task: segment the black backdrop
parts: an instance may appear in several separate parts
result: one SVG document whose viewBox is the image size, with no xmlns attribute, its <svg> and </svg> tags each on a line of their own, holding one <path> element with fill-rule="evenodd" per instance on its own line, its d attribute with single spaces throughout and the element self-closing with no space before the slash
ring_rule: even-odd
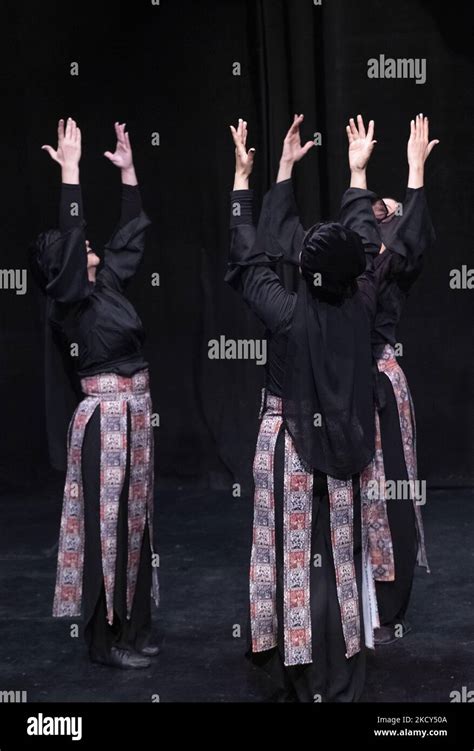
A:
<svg viewBox="0 0 474 751">
<path fill-rule="evenodd" d="M 473 291 L 449 289 L 449 270 L 471 262 L 470 232 L 473 107 L 470 86 L 473 75 L 466 4 L 404 0 L 394 3 L 378 0 L 326 0 L 318 7 L 310 0 L 228 0 L 220 2 L 162 0 L 158 6 L 147 0 L 95 4 L 19 3 L 9 0 L 3 4 L 3 49 L 7 61 L 2 67 L 2 256 L 1 268 L 26 268 L 26 248 L 33 235 L 56 222 L 60 170 L 39 147 L 54 142 L 57 118 L 72 115 L 84 133 L 81 176 L 92 245 L 100 249 L 117 218 L 120 191 L 117 171 L 101 155 L 114 145 L 112 122 L 127 121 L 146 208 L 153 221 L 145 262 L 129 290 L 147 330 L 155 409 L 160 415 L 157 456 L 158 474 L 217 484 L 234 479 L 248 486 L 263 369 L 252 362 L 209 361 L 207 341 L 220 335 L 241 339 L 260 333 L 259 325 L 223 281 L 228 247 L 228 192 L 233 180 L 233 151 L 228 126 L 240 115 L 249 121 L 251 143 L 258 149 L 253 183 L 259 200 L 275 176 L 282 139 L 294 112 L 305 112 L 304 137 L 321 131 L 323 142 L 296 168 L 296 189 L 304 224 L 335 215 L 348 179 L 344 122 L 359 112 L 376 120 L 378 145 L 369 173 L 370 187 L 403 198 L 406 175 L 406 143 L 409 119 L 417 112 L 429 113 L 433 136 L 441 140 L 427 167 L 427 188 L 438 239 L 407 305 L 398 337 L 405 347 L 402 363 L 412 388 L 418 415 L 420 476 L 434 485 L 467 485 L 473 483 L 472 356 Z M 40 306 L 31 281 L 26 296 L 0 289 L 2 377 L 0 479 L 10 487 L 34 483 L 47 473 L 44 427 Z M 418 86 L 413 80 L 368 80 L 367 59 L 383 53 L 390 58 L 427 58 L 427 83 Z M 70 76 L 70 64 L 79 62 L 79 77 Z M 160 287 L 151 286 L 151 273 L 160 273 Z M 160 134 L 160 146 L 152 146 L 152 133 Z M 241 64 L 241 76 L 232 75 L 235 62 Z"/>
</svg>

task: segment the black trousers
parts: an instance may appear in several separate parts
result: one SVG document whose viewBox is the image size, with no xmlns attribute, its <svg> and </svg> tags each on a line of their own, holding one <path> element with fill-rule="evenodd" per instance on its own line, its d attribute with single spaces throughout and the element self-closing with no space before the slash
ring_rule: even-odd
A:
<svg viewBox="0 0 474 751">
<path fill-rule="evenodd" d="M 354 483 L 354 553 L 361 619 L 361 652 L 347 659 L 337 592 L 330 529 L 330 512 L 326 476 L 317 472 L 314 477 L 313 495 L 310 585 L 310 599 L 312 634 L 312 664 L 297 666 L 284 666 L 283 604 L 283 499 L 284 477 L 284 430 L 281 429 L 276 443 L 274 480 L 275 498 L 275 539 L 276 543 L 278 643 L 276 648 L 265 652 L 248 655 L 253 662 L 264 669 L 288 698 L 301 702 L 356 702 L 362 694 L 365 677 L 365 653 L 362 611 L 362 569 L 360 495 L 358 483 Z M 321 556 L 321 566 L 311 565 L 317 553 Z"/>
<path fill-rule="evenodd" d="M 412 501 L 408 499 L 395 499 L 387 499 L 387 513 L 392 539 L 395 567 L 395 580 L 391 582 L 376 582 L 376 591 L 381 625 L 387 626 L 394 625 L 405 617 L 408 606 L 412 587 L 418 547 L 415 514 Z M 385 405 L 379 414 L 386 480 L 397 481 L 407 481 L 408 477 L 404 456 L 398 409 L 393 388 L 389 379 L 385 374 L 380 374 L 385 396 Z"/>
<path fill-rule="evenodd" d="M 151 550 L 148 525 L 146 525 L 142 548 L 136 589 L 130 619 L 126 620 L 126 601 L 128 530 L 128 486 L 130 475 L 130 450 L 128 454 L 125 479 L 120 499 L 117 532 L 117 554 L 114 599 L 114 619 L 112 625 L 107 623 L 101 552 L 100 529 L 100 409 L 96 408 L 86 428 L 82 453 L 82 470 L 84 497 L 85 547 L 83 590 L 84 636 L 91 658 L 105 659 L 113 645 L 127 649 L 139 649 L 147 643 L 151 629 Z M 128 412 L 128 432 L 130 436 L 130 416 Z"/>
</svg>

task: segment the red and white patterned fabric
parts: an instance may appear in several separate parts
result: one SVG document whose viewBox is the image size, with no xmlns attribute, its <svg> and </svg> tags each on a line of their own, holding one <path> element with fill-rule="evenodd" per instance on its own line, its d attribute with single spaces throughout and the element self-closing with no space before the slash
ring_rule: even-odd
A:
<svg viewBox="0 0 474 751">
<path fill-rule="evenodd" d="M 386 485 L 379 416 L 375 413 L 375 451 L 373 461 L 360 473 L 360 483 L 362 507 L 365 514 L 366 528 L 369 539 L 370 554 L 374 577 L 375 581 L 393 581 L 395 577 L 395 570 L 393 548 L 386 506 L 385 489 Z"/>
<path fill-rule="evenodd" d="M 392 385 L 398 409 L 404 456 L 416 520 L 418 543 L 418 555 L 417 559 L 418 565 L 423 566 L 429 571 L 425 543 L 424 530 L 420 505 L 416 501 L 414 489 L 418 479 L 416 445 L 416 426 L 413 402 L 405 375 L 396 358 L 394 348 L 386 343 L 382 354 L 377 363 L 379 371 L 386 374 Z"/>
<path fill-rule="evenodd" d="M 120 498 L 126 473 L 128 441 L 130 441 L 130 475 L 128 491 L 128 549 L 126 602 L 127 606 L 127 618 L 130 618 L 135 591 L 145 525 L 148 521 L 151 547 L 153 544 L 153 432 L 151 422 L 151 405 L 148 370 L 142 370 L 129 378 L 110 373 L 83 378 L 81 384 L 85 397 L 78 406 L 70 423 L 68 439 L 68 460 L 60 532 L 57 573 L 53 613 L 55 617 L 80 615 L 81 609 L 84 559 L 84 504 L 81 454 L 86 427 L 96 408 L 100 409 L 101 454 L 100 459 L 100 534 L 107 617 L 108 622 L 112 625 L 117 547 L 117 526 Z M 158 605 L 158 576 L 156 566 L 152 567 L 152 594 Z M 130 413 L 131 428 L 129 436 L 127 426 L 127 409 Z"/>
<path fill-rule="evenodd" d="M 289 433 L 285 430 L 284 498 L 283 507 L 284 555 L 283 595 L 284 665 L 306 664 L 312 662 L 310 591 L 311 524 L 313 495 L 313 473 L 304 467 L 298 456 Z M 252 643 L 252 651 L 259 652 L 274 648 L 277 643 L 275 523 L 274 472 L 275 447 L 282 423 L 282 399 L 268 393 L 260 426 L 253 468 L 255 485 L 253 538 L 250 571 L 250 608 Z M 359 598 L 353 556 L 353 494 L 352 479 L 343 481 L 328 477 L 331 535 L 338 598 L 347 659 L 357 653 L 361 647 Z M 383 515 L 384 505 L 372 500 L 367 492 L 362 498 L 363 587 L 364 613 L 366 624 L 366 644 L 373 645 L 373 629 L 379 625 L 373 582 L 374 572 L 371 547 L 381 544 L 389 553 L 392 549 L 388 521 Z M 380 483 L 380 462 L 374 460 L 366 471 L 366 481 L 373 479 Z M 391 564 L 385 574 L 393 577 L 393 552 Z"/>
</svg>

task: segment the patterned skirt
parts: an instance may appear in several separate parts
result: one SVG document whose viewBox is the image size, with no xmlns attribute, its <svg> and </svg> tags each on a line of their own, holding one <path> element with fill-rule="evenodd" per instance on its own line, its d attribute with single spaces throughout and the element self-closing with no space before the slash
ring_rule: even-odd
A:
<svg viewBox="0 0 474 751">
<path fill-rule="evenodd" d="M 128 540 L 127 563 L 127 618 L 130 618 L 135 591 L 145 525 L 148 524 L 152 549 L 152 594 L 157 605 L 159 599 L 157 557 L 153 552 L 153 439 L 151 420 L 151 405 L 148 370 L 143 370 L 130 377 L 109 373 L 83 378 L 81 384 L 85 397 L 78 406 L 71 420 L 68 437 L 68 460 L 60 532 L 57 573 L 53 611 L 53 616 L 79 616 L 81 612 L 84 560 L 84 502 L 81 455 L 86 427 L 95 410 L 99 407 L 101 440 L 100 461 L 100 530 L 102 565 L 108 623 L 112 625 L 117 549 L 117 526 L 120 498 L 126 472 L 128 451 L 130 455 L 130 477 L 128 491 Z M 128 411 L 130 415 L 130 435 L 127 424 Z"/>
<path fill-rule="evenodd" d="M 289 433 L 285 430 L 283 540 L 283 624 L 277 624 L 276 581 L 274 466 L 275 448 L 279 432 L 283 425 L 281 398 L 267 393 L 264 403 L 254 462 L 254 518 L 250 573 L 250 618 L 253 653 L 262 652 L 277 646 L 277 630 L 282 627 L 284 634 L 284 664 L 288 666 L 312 663 L 312 632 L 309 584 L 310 580 L 313 486 L 313 473 L 301 463 Z M 331 538 L 338 600 L 347 659 L 361 650 L 361 606 L 364 614 L 365 644 L 373 648 L 373 629 L 379 626 L 374 580 L 393 580 L 393 554 L 385 504 L 369 492 L 371 481 L 379 486 L 383 480 L 383 464 L 380 449 L 361 476 L 362 524 L 362 593 L 358 593 L 353 555 L 353 491 L 352 478 L 344 481 L 327 476 L 330 516 Z"/>
</svg>

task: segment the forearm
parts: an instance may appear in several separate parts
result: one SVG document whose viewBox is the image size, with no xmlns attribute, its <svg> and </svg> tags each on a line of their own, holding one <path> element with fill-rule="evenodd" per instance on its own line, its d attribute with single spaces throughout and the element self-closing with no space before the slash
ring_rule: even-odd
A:
<svg viewBox="0 0 474 751">
<path fill-rule="evenodd" d="M 409 164 L 409 174 L 407 188 L 417 189 L 423 187 L 424 183 L 424 165 Z"/>
<path fill-rule="evenodd" d="M 362 240 L 366 254 L 370 256 L 376 256 L 380 249 L 382 243 L 377 222 L 372 207 L 372 202 L 377 196 L 367 189 L 355 187 L 350 187 L 343 195 L 339 217 L 339 221 L 345 226 L 359 234 Z"/>
<path fill-rule="evenodd" d="M 59 210 L 59 225 L 60 231 L 64 233 L 73 228 L 81 225 L 83 221 L 82 195 L 79 183 L 67 183 L 63 181 L 61 189 L 60 205 Z"/>
<path fill-rule="evenodd" d="M 119 223 L 119 227 L 123 227 L 129 222 L 138 217 L 142 209 L 142 204 L 140 192 L 138 185 L 131 185 L 126 183 L 122 183 L 121 212 Z"/>
<path fill-rule="evenodd" d="M 137 186 L 138 182 L 134 166 L 133 167 L 133 163 L 129 168 L 121 169 L 121 180 L 123 185 L 133 186 Z"/>
<path fill-rule="evenodd" d="M 280 162 L 276 181 L 277 183 L 282 182 L 286 180 L 291 179 L 294 163 L 293 161 L 283 160 L 283 158 Z"/>
<path fill-rule="evenodd" d="M 74 164 L 70 165 L 66 164 L 67 165 L 62 166 L 62 183 L 72 185 L 79 185 L 79 164 Z"/>
<path fill-rule="evenodd" d="M 233 188 L 234 191 L 239 190 L 249 190 L 249 176 L 239 172 L 240 171 L 235 172 Z"/>
<path fill-rule="evenodd" d="M 367 184 L 366 169 L 351 169 L 351 175 L 350 188 L 357 188 L 367 190 Z"/>
</svg>

